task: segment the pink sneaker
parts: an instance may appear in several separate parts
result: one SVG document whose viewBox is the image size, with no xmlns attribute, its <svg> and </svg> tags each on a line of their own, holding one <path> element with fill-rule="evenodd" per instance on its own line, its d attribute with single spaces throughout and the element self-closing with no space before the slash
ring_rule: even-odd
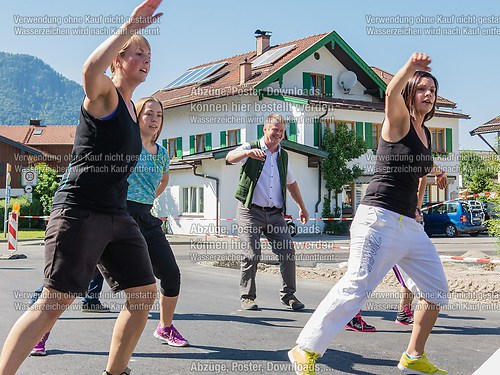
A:
<svg viewBox="0 0 500 375">
<path fill-rule="evenodd" d="M 39 342 L 35 345 L 30 354 L 32 356 L 44 356 L 47 354 L 46 351 L 45 347 L 46 341 L 47 341 L 50 334 L 50 331 L 46 333 Z"/>
<path fill-rule="evenodd" d="M 410 306 L 404 306 L 403 310 L 398 311 L 397 316 L 395 323 L 401 325 L 412 325 L 414 321 L 413 314 Z"/>
<path fill-rule="evenodd" d="M 361 314 L 359 311 L 354 318 L 344 326 L 346 329 L 358 332 L 375 332 L 376 328 L 373 326 L 368 324 L 362 319 Z"/>
<path fill-rule="evenodd" d="M 173 324 L 169 327 L 163 327 L 159 324 L 157 328 L 154 333 L 154 337 L 158 338 L 158 339 L 167 343 L 168 345 L 176 347 L 182 347 L 189 346 L 189 342 L 184 338 L 174 326 Z"/>
</svg>

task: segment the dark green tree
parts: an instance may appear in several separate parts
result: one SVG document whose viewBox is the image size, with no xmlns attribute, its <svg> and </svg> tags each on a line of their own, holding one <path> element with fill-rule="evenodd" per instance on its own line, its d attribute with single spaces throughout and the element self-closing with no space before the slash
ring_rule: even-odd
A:
<svg viewBox="0 0 500 375">
<path fill-rule="evenodd" d="M 355 132 L 349 129 L 345 123 L 339 123 L 333 133 L 329 128 L 325 129 L 321 148 L 328 152 L 328 157 L 323 160 L 322 165 L 322 171 L 323 177 L 326 183 L 327 194 L 324 198 L 323 207 L 323 217 L 338 217 L 340 214 L 338 196 L 342 191 L 345 185 L 351 183 L 356 179 L 362 175 L 363 171 L 357 164 L 350 168 L 348 167 L 348 163 L 364 154 L 368 148 L 365 141 L 357 136 Z M 326 225 L 327 231 L 332 230 L 335 226 L 334 222 L 327 220 Z M 333 213 L 331 208 L 332 198 L 332 193 L 334 194 L 335 208 Z"/>
</svg>

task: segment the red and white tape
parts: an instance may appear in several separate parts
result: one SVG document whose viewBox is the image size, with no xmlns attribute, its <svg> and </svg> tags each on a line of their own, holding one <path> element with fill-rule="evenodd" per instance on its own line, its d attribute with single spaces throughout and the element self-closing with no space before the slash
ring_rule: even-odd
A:
<svg viewBox="0 0 500 375">
<path fill-rule="evenodd" d="M 444 263 L 444 261 L 453 262 L 473 263 L 494 264 L 500 264 L 500 259 L 477 258 L 468 257 L 450 256 L 440 256 L 440 258 Z"/>
<path fill-rule="evenodd" d="M 478 258 L 440 255 L 441 262 L 456 262 L 471 263 L 494 264 L 500 264 L 500 259 Z M 340 246 L 334 245 L 328 241 L 315 241 L 305 242 L 293 241 L 294 245 L 303 246 L 310 248 L 331 249 L 346 250 L 350 250 L 350 246 Z M 226 238 L 232 238 L 236 239 L 240 237 L 234 235 L 203 234 L 207 237 Z M 261 242 L 270 242 L 266 239 L 261 239 Z"/>
<path fill-rule="evenodd" d="M 213 218 L 196 218 L 182 217 L 168 218 L 163 217 L 159 220 L 166 221 L 170 220 L 177 221 L 209 221 L 207 220 L 214 221 L 216 220 L 221 221 L 235 221 L 238 219 L 232 218 L 221 218 L 217 219 Z M 310 218 L 307 220 L 312 221 L 351 221 L 354 219 L 352 218 Z M 298 218 L 285 218 L 288 220 L 300 221 L 302 219 Z"/>
</svg>

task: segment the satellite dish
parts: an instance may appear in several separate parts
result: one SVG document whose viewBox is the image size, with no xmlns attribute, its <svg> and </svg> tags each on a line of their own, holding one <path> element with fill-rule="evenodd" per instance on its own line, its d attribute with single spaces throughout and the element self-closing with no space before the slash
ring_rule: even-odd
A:
<svg viewBox="0 0 500 375">
<path fill-rule="evenodd" d="M 353 88 L 357 81 L 357 77 L 355 73 L 351 71 L 347 71 L 342 73 L 339 77 L 338 81 L 340 86 L 344 89 L 344 93 L 349 93 L 352 88 Z"/>
</svg>

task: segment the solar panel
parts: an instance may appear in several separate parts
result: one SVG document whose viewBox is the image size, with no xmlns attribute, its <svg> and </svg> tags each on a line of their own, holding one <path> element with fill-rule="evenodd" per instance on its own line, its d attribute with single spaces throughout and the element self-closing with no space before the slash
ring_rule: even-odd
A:
<svg viewBox="0 0 500 375">
<path fill-rule="evenodd" d="M 270 50 L 258 57 L 252 62 L 252 67 L 255 68 L 266 65 L 270 64 L 277 60 L 292 49 L 295 48 L 295 44 L 287 46 L 278 49 Z"/>
<path fill-rule="evenodd" d="M 198 82 L 204 80 L 221 68 L 227 64 L 227 62 L 222 62 L 216 64 L 189 70 L 164 87 L 164 89 L 168 89 L 182 86 Z"/>
</svg>

